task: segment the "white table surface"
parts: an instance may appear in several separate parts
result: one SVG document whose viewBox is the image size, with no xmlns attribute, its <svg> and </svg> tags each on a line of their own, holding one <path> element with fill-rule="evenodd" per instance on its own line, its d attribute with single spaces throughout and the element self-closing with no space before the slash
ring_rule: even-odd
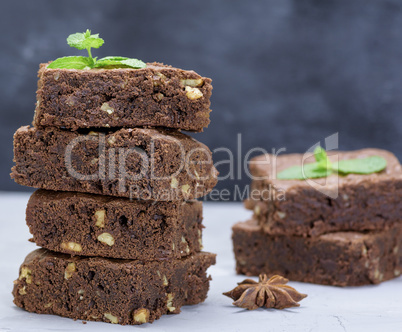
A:
<svg viewBox="0 0 402 332">
<path fill-rule="evenodd" d="M 238 221 L 247 219 L 250 214 L 240 203 L 205 203 L 204 218 L 205 229 L 204 234 L 204 244 L 205 250 L 217 253 L 217 264 L 208 270 L 213 278 L 210 291 L 206 302 L 200 305 L 183 307 L 181 314 L 164 316 L 152 324 L 146 324 L 139 326 L 121 326 L 97 322 L 88 322 L 85 326 L 82 322 L 50 315 L 40 315 L 26 312 L 13 305 L 11 292 L 14 281 L 18 276 L 18 269 L 27 253 L 35 249 L 35 245 L 27 241 L 30 235 L 24 220 L 25 208 L 29 194 L 2 192 L 0 196 L 0 251 L 1 255 L 0 270 L 0 331 L 126 331 L 140 328 L 152 331 L 309 331 L 402 331 L 402 277 L 373 286 L 343 288 L 295 282 L 289 284 L 309 296 L 300 303 L 301 307 L 283 310 L 263 309 L 252 311 L 244 310 L 231 305 L 232 300 L 224 296 L 222 292 L 230 290 L 245 277 L 235 274 L 231 240 L 231 225 Z"/>
</svg>

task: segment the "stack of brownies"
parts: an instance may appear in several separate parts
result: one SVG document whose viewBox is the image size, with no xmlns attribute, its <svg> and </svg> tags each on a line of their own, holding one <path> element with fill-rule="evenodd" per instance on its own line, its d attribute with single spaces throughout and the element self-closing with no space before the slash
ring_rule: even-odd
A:
<svg viewBox="0 0 402 332">
<path fill-rule="evenodd" d="M 245 201 L 246 208 L 254 210 L 253 219 L 233 226 L 233 239 L 237 273 L 249 275 L 257 275 L 264 272 L 269 275 L 280 274 L 292 280 L 323 284 L 343 286 L 353 286 L 378 283 L 402 275 L 402 169 L 398 160 L 391 152 L 375 149 L 365 149 L 351 152 L 336 152 L 338 160 L 361 158 L 375 155 L 385 158 L 387 162 L 386 170 L 368 175 L 350 174 L 346 176 L 331 175 L 326 178 L 310 180 L 278 180 L 275 175 L 279 172 L 291 166 L 302 165 L 303 154 L 293 154 L 276 157 L 268 154 L 259 156 L 253 159 L 250 167 L 253 178 L 249 199 Z M 335 155 L 329 158 L 335 162 Z"/>
<path fill-rule="evenodd" d="M 27 208 L 26 219 L 35 243 L 43 248 L 29 254 L 22 265 L 13 292 L 15 305 L 32 312 L 54 314 L 77 319 L 101 321 L 122 324 L 138 324 L 155 321 L 163 314 L 179 313 L 181 305 L 196 304 L 206 300 L 210 277 L 205 272 L 215 261 L 215 255 L 202 251 L 202 202 L 194 200 L 210 192 L 217 182 L 217 172 L 213 165 L 210 150 L 203 144 L 184 134 L 180 130 L 199 132 L 209 124 L 211 80 L 195 73 L 152 62 L 143 69 L 95 69 L 91 70 L 49 69 L 45 63 L 40 66 L 36 108 L 33 127 L 20 127 L 14 137 L 14 165 L 11 176 L 19 184 L 40 189 L 31 196 Z"/>
</svg>

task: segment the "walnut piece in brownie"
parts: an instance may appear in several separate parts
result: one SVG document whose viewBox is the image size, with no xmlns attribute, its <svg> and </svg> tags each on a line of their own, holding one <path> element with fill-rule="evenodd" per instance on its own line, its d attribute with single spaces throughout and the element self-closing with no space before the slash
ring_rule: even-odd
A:
<svg viewBox="0 0 402 332">
<path fill-rule="evenodd" d="M 341 160 L 360 158 L 377 155 L 386 159 L 387 163 L 386 169 L 380 172 L 367 175 L 351 174 L 346 176 L 330 175 L 329 177 L 309 180 L 318 186 L 318 190 L 305 180 L 276 180 L 276 174 L 290 166 L 301 165 L 303 154 L 280 155 L 275 159 L 273 155 L 262 155 L 255 158 L 250 162 L 250 170 L 253 177 L 252 190 L 253 196 L 245 202 L 246 207 L 254 210 L 254 217 L 268 234 L 287 235 L 314 236 L 330 232 L 353 230 L 357 231 L 372 230 L 381 230 L 402 222 L 402 168 L 397 158 L 388 151 L 376 149 L 364 149 L 349 152 L 333 151 L 328 152 L 329 157 L 333 162 L 337 156 Z M 336 198 L 329 197 L 324 193 L 327 191 L 338 194 Z"/>
<path fill-rule="evenodd" d="M 164 314 L 179 313 L 181 306 L 201 303 L 205 300 L 209 287 L 210 278 L 206 273 L 207 268 L 215 263 L 215 255 L 204 252 L 198 253 L 179 260 L 167 260 L 147 262 L 139 260 L 120 260 L 95 257 L 91 258 L 54 253 L 44 249 L 38 249 L 28 255 L 21 267 L 19 277 L 14 283 L 14 303 L 27 311 L 46 314 L 53 314 L 76 319 L 107 322 L 118 324 L 141 324 L 154 321 Z"/>
<path fill-rule="evenodd" d="M 67 253 L 73 255 L 108 257 L 112 258 L 150 260 L 167 259 L 177 259 L 202 250 L 202 202 L 197 201 L 179 202 L 160 202 L 132 200 L 107 196 L 69 192 L 59 192 L 43 190 L 37 190 L 30 198 L 26 212 L 26 220 L 33 237 L 33 241 L 39 246 L 56 252 Z"/>
<path fill-rule="evenodd" d="M 51 126 L 75 130 L 82 128 L 90 128 L 123 127 L 128 128 L 141 126 L 158 127 L 166 127 L 199 132 L 209 125 L 210 99 L 212 90 L 211 79 L 199 75 L 193 71 L 188 71 L 157 63 L 149 63 L 146 68 L 140 69 L 121 68 L 117 69 L 96 69 L 86 70 L 64 69 L 49 69 L 46 64 L 41 64 L 38 74 L 37 106 L 35 111 L 34 124 L 38 126 Z"/>
<path fill-rule="evenodd" d="M 32 187 L 58 191 L 82 192 L 146 200 L 170 201 L 191 200 L 205 195 L 212 190 L 217 181 L 217 172 L 213 164 L 210 150 L 203 144 L 180 132 L 161 129 L 121 129 L 104 133 L 91 131 L 87 133 L 73 132 L 50 127 L 41 129 L 26 126 L 18 129 L 14 136 L 14 157 L 15 165 L 12 169 L 12 178 L 19 184 Z"/>
<path fill-rule="evenodd" d="M 256 275 L 264 273 L 270 276 L 277 274 L 282 275 L 293 281 L 300 281 L 321 284 L 343 286 L 355 286 L 379 283 L 399 276 L 402 272 L 402 224 L 397 224 L 388 230 L 364 232 L 335 232 L 313 237 L 270 235 L 264 232 L 255 220 L 238 223 L 233 226 L 233 241 L 237 274 Z"/>
</svg>

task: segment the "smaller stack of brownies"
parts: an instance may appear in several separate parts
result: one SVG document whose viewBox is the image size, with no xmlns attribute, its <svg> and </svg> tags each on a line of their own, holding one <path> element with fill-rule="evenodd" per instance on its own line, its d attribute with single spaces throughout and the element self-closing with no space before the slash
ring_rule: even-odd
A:
<svg viewBox="0 0 402 332">
<path fill-rule="evenodd" d="M 180 132 L 181 129 L 200 133 L 209 123 L 211 80 L 195 73 L 156 63 L 150 63 L 143 69 L 122 68 L 81 70 L 71 69 L 49 69 L 45 63 L 40 66 L 34 126 L 21 127 L 14 135 L 14 165 L 11 176 L 17 183 L 39 189 L 30 198 L 26 213 L 26 219 L 35 243 L 43 248 L 29 254 L 22 265 L 13 292 L 15 305 L 32 312 L 59 315 L 76 319 L 102 321 L 121 324 L 140 324 L 154 321 L 164 314 L 179 313 L 181 306 L 203 302 L 207 295 L 210 277 L 206 273 L 207 268 L 215 263 L 215 255 L 202 251 L 202 202 L 195 200 L 211 191 L 217 180 L 217 172 L 212 163 L 211 152 L 205 145 Z"/>
<path fill-rule="evenodd" d="M 233 225 L 233 239 L 237 273 L 249 275 L 256 275 L 263 273 L 270 275 L 279 274 L 296 281 L 342 286 L 354 286 L 377 283 L 397 277 L 402 274 L 402 172 L 400 163 L 392 153 L 377 149 L 365 149 L 349 152 L 336 152 L 329 160 L 336 157 L 342 160 L 379 156 L 387 160 L 387 166 L 382 172 L 365 175 L 351 174 L 344 176 L 333 174 L 326 178 L 314 179 L 315 187 L 307 180 L 278 180 L 275 175 L 292 166 L 302 165 L 303 154 L 282 155 L 277 157 L 267 154 L 256 157 L 251 162 L 250 168 L 253 179 L 249 198 L 245 202 L 246 208 L 254 210 L 253 219 Z M 330 192 L 338 194 L 328 196 Z"/>
</svg>

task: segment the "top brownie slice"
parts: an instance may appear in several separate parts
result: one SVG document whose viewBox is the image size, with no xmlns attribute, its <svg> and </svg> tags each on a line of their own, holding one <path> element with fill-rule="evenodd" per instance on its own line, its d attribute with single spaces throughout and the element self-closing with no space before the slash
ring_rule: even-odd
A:
<svg viewBox="0 0 402 332">
<path fill-rule="evenodd" d="M 210 99 L 212 88 L 211 79 L 202 77 L 193 71 L 188 71 L 157 63 L 148 63 L 146 68 L 140 69 L 121 68 L 113 69 L 93 69 L 87 70 L 65 69 L 49 69 L 46 64 L 41 64 L 38 74 L 37 106 L 35 111 L 34 126 L 51 126 L 73 130 L 81 128 L 102 128 L 107 127 L 126 128 L 142 126 L 155 127 L 164 127 L 199 132 L 209 125 Z"/>
<path fill-rule="evenodd" d="M 379 230 L 390 227 L 396 223 L 402 222 L 402 175 L 401 166 L 397 158 L 388 151 L 376 149 L 365 149 L 348 152 L 329 151 L 328 154 L 331 161 L 361 158 L 377 155 L 385 158 L 387 162 L 387 168 L 380 172 L 366 175 L 354 174 L 343 176 L 333 174 L 325 178 L 302 180 L 280 180 L 276 178 L 277 173 L 289 167 L 302 164 L 303 154 L 292 154 L 277 156 L 267 154 L 256 157 L 250 162 L 250 170 L 253 177 L 252 188 L 249 199 L 245 203 L 246 207 L 254 210 L 254 216 L 267 233 L 275 235 L 288 235 L 315 236 L 330 232 L 349 230 L 359 231 L 370 230 Z M 305 163 L 314 162 L 314 156 L 307 158 Z"/>
</svg>

